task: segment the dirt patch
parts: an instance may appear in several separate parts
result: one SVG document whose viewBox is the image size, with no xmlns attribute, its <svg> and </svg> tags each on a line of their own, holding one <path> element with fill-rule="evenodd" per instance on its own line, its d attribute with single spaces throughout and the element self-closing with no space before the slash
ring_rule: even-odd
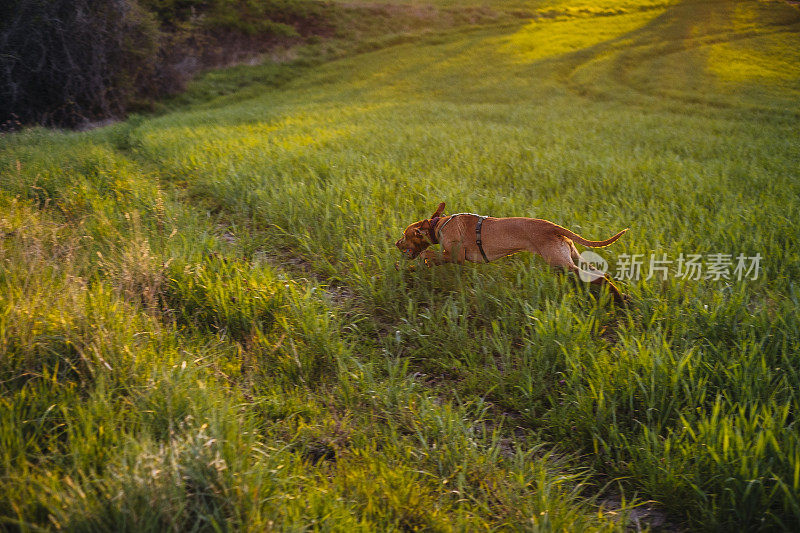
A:
<svg viewBox="0 0 800 533">
<path fill-rule="evenodd" d="M 353 301 L 357 299 L 355 292 L 349 287 L 345 285 L 332 283 L 329 279 L 315 271 L 310 261 L 287 250 L 277 253 L 268 253 L 264 252 L 257 254 L 258 260 L 264 262 L 280 272 L 284 272 L 295 280 L 304 280 L 318 286 L 322 290 L 330 304 L 336 307 L 343 308 L 351 306 Z"/>
<path fill-rule="evenodd" d="M 614 494 L 600 501 L 600 508 L 603 513 L 612 517 L 617 515 L 621 516 L 626 515 L 627 519 L 626 527 L 632 531 L 649 531 L 651 530 L 674 533 L 685 531 L 685 529 L 669 521 L 667 515 L 662 511 L 656 507 L 655 502 L 645 502 L 633 508 L 622 512 L 623 505 L 622 499 L 618 494 Z"/>
<path fill-rule="evenodd" d="M 114 117 L 110 117 L 101 120 L 93 121 L 88 121 L 84 123 L 79 125 L 76 129 L 78 131 L 87 131 L 92 130 L 98 128 L 105 127 L 116 123 L 120 121 L 121 119 Z"/>
</svg>

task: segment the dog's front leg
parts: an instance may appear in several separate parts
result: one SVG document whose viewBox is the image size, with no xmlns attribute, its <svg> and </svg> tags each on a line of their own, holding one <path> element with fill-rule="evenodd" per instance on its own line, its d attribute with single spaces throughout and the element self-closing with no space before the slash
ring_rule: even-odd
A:
<svg viewBox="0 0 800 533">
<path fill-rule="evenodd" d="M 421 256 L 424 260 L 425 264 L 429 267 L 442 264 L 455 262 L 461 264 L 463 264 L 465 260 L 465 254 L 463 248 L 459 248 L 459 253 L 453 253 L 448 249 L 443 249 L 439 252 L 429 249 L 422 253 Z"/>
<path fill-rule="evenodd" d="M 439 252 L 430 249 L 426 249 L 420 256 L 426 266 L 431 267 L 435 265 L 439 265 L 450 261 L 449 256 L 446 250 Z"/>
</svg>

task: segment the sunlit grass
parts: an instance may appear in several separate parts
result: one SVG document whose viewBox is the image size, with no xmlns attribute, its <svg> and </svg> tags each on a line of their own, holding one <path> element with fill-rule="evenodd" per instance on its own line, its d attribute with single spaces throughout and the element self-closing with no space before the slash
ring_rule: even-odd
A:
<svg viewBox="0 0 800 533">
<path fill-rule="evenodd" d="M 567 18 L 562 21 L 533 21 L 508 38 L 508 43 L 501 51 L 510 55 L 515 61 L 526 62 L 547 59 L 555 59 L 560 55 L 578 51 L 621 38 L 647 24 L 665 11 L 666 7 L 616 16 L 608 24 L 598 24 L 596 17 L 576 18 Z"/>
<path fill-rule="evenodd" d="M 800 55 L 795 48 L 785 46 L 785 35 L 779 35 L 774 37 L 755 40 L 749 46 L 744 48 L 730 45 L 715 45 L 711 47 L 708 60 L 709 71 L 716 75 L 721 81 L 737 84 L 749 82 L 754 84 L 769 83 L 779 86 L 786 85 L 795 88 L 795 93 L 800 85 Z M 736 86 L 731 86 L 734 91 Z"/>
<path fill-rule="evenodd" d="M 774 90 L 779 88 L 792 89 L 796 96 L 800 90 L 800 51 L 793 45 L 792 30 L 778 25 L 767 35 L 759 35 L 759 27 L 767 19 L 765 7 L 762 3 L 749 4 L 738 2 L 730 15 L 730 24 L 736 33 L 756 32 L 753 36 L 714 44 L 709 47 L 707 62 L 709 72 L 717 77 L 720 82 L 727 83 L 730 90 L 735 91 L 738 84 L 746 83 L 768 85 Z"/>
</svg>

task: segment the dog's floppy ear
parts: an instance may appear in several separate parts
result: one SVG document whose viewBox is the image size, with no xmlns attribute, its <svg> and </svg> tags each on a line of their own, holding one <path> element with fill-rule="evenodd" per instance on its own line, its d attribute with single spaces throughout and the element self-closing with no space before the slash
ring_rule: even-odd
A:
<svg viewBox="0 0 800 533">
<path fill-rule="evenodd" d="M 438 206 L 436 211 L 434 213 L 431 218 L 439 217 L 440 216 L 444 213 L 445 203 L 446 202 L 441 202 Z"/>
</svg>

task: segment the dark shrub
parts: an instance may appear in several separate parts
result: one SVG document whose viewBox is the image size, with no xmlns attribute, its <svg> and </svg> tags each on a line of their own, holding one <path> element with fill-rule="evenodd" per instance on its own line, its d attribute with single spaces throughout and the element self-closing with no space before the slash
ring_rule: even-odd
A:
<svg viewBox="0 0 800 533">
<path fill-rule="evenodd" d="M 121 115 L 136 92 L 151 83 L 156 66 L 159 44 L 159 31 L 154 17 L 138 5 L 135 0 L 6 0 L 0 4 L 0 124 L 16 118 L 24 123 L 37 122 L 48 125 L 75 126 L 97 118 Z"/>
<path fill-rule="evenodd" d="M 0 131 L 29 123 L 73 127 L 102 118 L 121 116 L 128 110 L 146 110 L 157 98 L 180 91 L 191 76 L 200 68 L 230 64 L 279 44 L 295 41 L 307 36 L 331 33 L 330 5 L 313 0 L 0 0 Z"/>
</svg>

